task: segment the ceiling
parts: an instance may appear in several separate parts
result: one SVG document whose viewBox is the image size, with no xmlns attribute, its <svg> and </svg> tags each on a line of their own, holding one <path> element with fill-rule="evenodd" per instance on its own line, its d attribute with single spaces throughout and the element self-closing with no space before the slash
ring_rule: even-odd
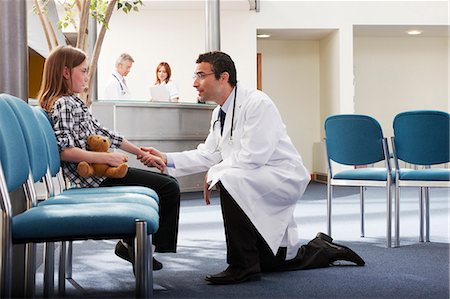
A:
<svg viewBox="0 0 450 299">
<path fill-rule="evenodd" d="M 418 30 L 422 31 L 421 37 L 450 37 L 450 26 L 440 25 L 360 25 L 354 25 L 353 30 L 354 36 L 387 37 L 407 37 L 406 31 L 411 30 Z M 329 34 L 338 30 L 338 29 L 310 29 L 258 29 L 256 34 L 269 34 L 272 36 L 267 40 L 320 40 Z"/>
<path fill-rule="evenodd" d="M 172 10 L 199 10 L 205 8 L 205 0 L 143 0 L 144 5 L 141 9 L 149 9 L 156 10 L 160 9 L 165 10 L 169 9 Z M 230 10 L 250 10 L 253 0 L 220 0 L 220 5 L 221 9 Z"/>
<path fill-rule="evenodd" d="M 336 30 L 337 29 L 257 29 L 257 34 L 269 34 L 272 36 L 269 38 L 266 40 L 319 40 L 323 38 Z"/>
<path fill-rule="evenodd" d="M 390 37 L 404 37 L 409 36 L 405 33 L 410 30 L 418 30 L 422 31 L 421 37 L 448 37 L 450 30 L 450 26 L 440 25 L 354 25 L 354 35 L 357 36 Z"/>
</svg>

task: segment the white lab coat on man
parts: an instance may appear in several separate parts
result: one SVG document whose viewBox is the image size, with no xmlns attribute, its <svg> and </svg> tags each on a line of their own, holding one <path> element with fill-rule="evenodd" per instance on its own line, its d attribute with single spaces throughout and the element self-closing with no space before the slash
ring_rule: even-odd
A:
<svg viewBox="0 0 450 299">
<path fill-rule="evenodd" d="M 105 87 L 105 90 L 104 99 L 109 100 L 126 100 L 131 99 L 131 94 L 124 77 L 116 71 L 114 71 Z"/>
<path fill-rule="evenodd" d="M 167 153 L 168 157 L 174 164 L 175 168 L 168 168 L 170 175 L 181 176 L 199 172 L 208 171 L 208 181 L 212 188 L 219 180 L 249 218 L 275 254 L 280 246 L 287 247 L 286 260 L 294 258 L 298 252 L 299 242 L 297 227 L 293 215 L 297 200 L 301 198 L 310 180 L 309 172 L 304 166 L 301 158 L 288 136 L 280 115 L 276 107 L 268 96 L 261 91 L 248 89 L 238 83 L 237 88 L 236 104 L 234 101 L 234 89 L 227 100 L 232 104 L 228 107 L 222 137 L 220 133 L 220 123 L 218 119 L 219 106 L 215 108 L 212 114 L 210 131 L 204 143 L 200 144 L 197 149 L 178 153 Z M 233 107 L 235 109 L 233 131 L 231 129 Z"/>
</svg>

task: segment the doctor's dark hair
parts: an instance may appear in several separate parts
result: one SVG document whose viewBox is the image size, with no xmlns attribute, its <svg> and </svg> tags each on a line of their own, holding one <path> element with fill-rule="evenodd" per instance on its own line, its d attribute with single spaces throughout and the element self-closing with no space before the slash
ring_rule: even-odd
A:
<svg viewBox="0 0 450 299">
<path fill-rule="evenodd" d="M 233 61 L 229 55 L 223 52 L 217 51 L 209 52 L 200 55 L 196 61 L 197 65 L 199 63 L 206 62 L 211 64 L 212 71 L 214 72 L 216 79 L 219 79 L 221 74 L 226 71 L 229 75 L 228 83 L 232 86 L 236 86 L 237 82 L 237 74 L 235 65 Z"/>
</svg>

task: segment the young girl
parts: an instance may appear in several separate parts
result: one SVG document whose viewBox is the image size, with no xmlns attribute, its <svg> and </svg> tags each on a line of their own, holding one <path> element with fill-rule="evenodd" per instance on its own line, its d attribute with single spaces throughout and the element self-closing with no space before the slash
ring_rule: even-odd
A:
<svg viewBox="0 0 450 299">
<path fill-rule="evenodd" d="M 45 63 L 42 83 L 38 96 L 40 106 L 47 111 L 52 121 L 60 153 L 61 162 L 64 175 L 73 184 L 78 187 L 96 187 L 125 185 L 130 186 L 144 186 L 155 190 L 159 197 L 160 226 L 158 232 L 152 237 L 156 252 L 176 252 L 180 198 L 179 185 L 175 178 L 164 174 L 133 168 L 129 168 L 127 175 L 123 178 L 117 179 L 102 177 L 81 177 L 77 172 L 77 164 L 82 161 L 90 163 L 105 163 L 115 167 L 129 159 L 126 154 L 118 152 L 106 153 L 87 151 L 86 145 L 88 136 L 98 134 L 110 138 L 112 148 L 118 148 L 140 158 L 144 158 L 151 160 L 151 165 L 163 172 L 165 168 L 164 162 L 158 157 L 150 155 L 139 148 L 120 135 L 103 127 L 92 115 L 86 105 L 77 95 L 85 89 L 88 79 L 88 67 L 86 54 L 79 49 L 69 46 L 59 46 L 51 52 Z M 116 246 L 116 254 L 125 259 L 131 261 L 132 257 L 128 255 L 129 250 L 127 243 L 132 244 L 132 242 L 119 242 Z M 154 270 L 162 269 L 162 264 L 154 260 L 153 266 Z"/>
<path fill-rule="evenodd" d="M 170 101 L 173 102 L 178 102 L 179 98 L 178 90 L 175 84 L 175 83 L 170 80 L 171 74 L 171 69 L 168 63 L 166 62 L 162 62 L 157 66 L 156 71 L 156 79 L 155 86 L 162 85 L 166 86 L 167 90 L 169 91 Z"/>
</svg>

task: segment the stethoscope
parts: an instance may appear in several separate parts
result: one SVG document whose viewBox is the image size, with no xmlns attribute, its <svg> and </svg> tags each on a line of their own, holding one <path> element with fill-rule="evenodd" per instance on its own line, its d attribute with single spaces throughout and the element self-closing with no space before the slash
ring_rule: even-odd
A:
<svg viewBox="0 0 450 299">
<path fill-rule="evenodd" d="M 236 105 L 237 89 L 237 85 L 235 88 L 234 95 L 232 112 L 231 121 L 231 126 L 230 137 L 228 143 L 230 145 L 234 144 L 233 143 L 233 139 L 234 123 L 235 109 Z M 214 121 L 213 126 L 213 130 L 214 130 L 217 123 L 220 125 L 220 120 L 219 113 L 217 119 L 217 120 Z"/>
<path fill-rule="evenodd" d="M 124 88 L 120 79 L 113 73 L 112 75 L 115 77 L 119 84 L 121 91 L 121 95 L 125 95 L 127 92 Z"/>
</svg>

